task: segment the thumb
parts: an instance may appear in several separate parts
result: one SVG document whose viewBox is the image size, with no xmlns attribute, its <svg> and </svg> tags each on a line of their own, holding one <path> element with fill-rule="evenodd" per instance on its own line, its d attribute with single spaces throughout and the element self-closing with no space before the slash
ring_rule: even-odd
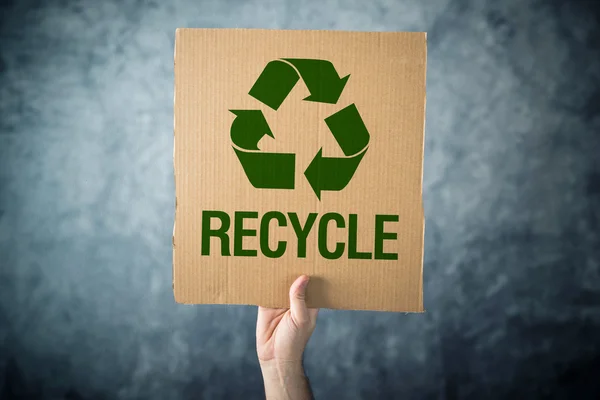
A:
<svg viewBox="0 0 600 400">
<path fill-rule="evenodd" d="M 292 319 L 296 326 L 302 326 L 310 321 L 310 316 L 305 301 L 305 297 L 306 287 L 309 281 L 309 276 L 303 275 L 295 280 L 290 289 L 289 295 L 290 297 L 290 307 Z"/>
</svg>

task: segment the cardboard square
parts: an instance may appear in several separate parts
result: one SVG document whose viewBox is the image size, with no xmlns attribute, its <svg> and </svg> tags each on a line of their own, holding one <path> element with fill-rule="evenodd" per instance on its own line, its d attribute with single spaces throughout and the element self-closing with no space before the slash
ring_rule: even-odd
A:
<svg viewBox="0 0 600 400">
<path fill-rule="evenodd" d="M 301 274 L 311 275 L 306 298 L 310 307 L 423 312 L 422 276 L 424 227 L 422 180 L 426 87 L 426 33 L 400 32 L 293 31 L 234 29 L 177 29 L 175 50 L 174 157 L 176 196 L 176 212 L 173 242 L 173 283 L 176 302 L 200 304 L 247 304 L 287 308 L 289 285 Z"/>
</svg>

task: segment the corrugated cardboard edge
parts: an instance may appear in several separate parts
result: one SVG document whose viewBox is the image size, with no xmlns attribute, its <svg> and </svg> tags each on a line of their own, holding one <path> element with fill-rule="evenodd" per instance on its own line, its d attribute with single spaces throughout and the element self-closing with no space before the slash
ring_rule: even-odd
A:
<svg viewBox="0 0 600 400">
<path fill-rule="evenodd" d="M 425 75 L 424 80 L 425 87 L 424 94 L 424 105 L 423 109 L 424 113 L 423 118 L 423 136 L 422 140 L 423 144 L 422 153 L 421 182 L 421 200 L 422 204 L 423 226 L 423 234 L 421 246 L 422 251 L 421 256 L 421 264 L 420 285 L 421 287 L 419 303 L 420 303 L 421 312 L 426 312 L 424 305 L 424 289 L 423 285 L 424 259 L 425 237 L 426 221 L 425 215 L 423 191 L 425 148 L 426 126 L 426 114 L 427 92 L 427 32 L 424 32 L 425 46 L 425 66 L 424 71 Z"/>
</svg>

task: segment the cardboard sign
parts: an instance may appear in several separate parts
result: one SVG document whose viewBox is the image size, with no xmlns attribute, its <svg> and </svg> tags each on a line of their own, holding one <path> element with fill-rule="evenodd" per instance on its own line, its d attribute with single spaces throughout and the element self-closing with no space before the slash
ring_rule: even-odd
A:
<svg viewBox="0 0 600 400">
<path fill-rule="evenodd" d="M 175 125 L 174 158 L 176 197 L 176 211 L 173 244 L 175 301 L 182 303 L 252 304 L 273 307 L 289 307 L 288 291 L 293 280 L 303 273 L 312 277 L 306 294 L 309 307 L 423 312 L 422 278 L 424 227 L 422 196 L 426 60 L 426 33 L 410 33 L 220 29 L 177 29 L 175 49 Z"/>
</svg>

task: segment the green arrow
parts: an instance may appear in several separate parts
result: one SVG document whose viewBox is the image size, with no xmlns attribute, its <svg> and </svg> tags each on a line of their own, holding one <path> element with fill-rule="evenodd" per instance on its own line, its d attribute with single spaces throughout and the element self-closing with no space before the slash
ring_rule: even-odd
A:
<svg viewBox="0 0 600 400">
<path fill-rule="evenodd" d="M 263 136 L 267 135 L 273 138 L 275 138 L 261 110 L 230 110 L 236 117 L 233 122 L 230 131 L 232 140 L 234 144 L 243 149 L 250 150 L 259 150 L 257 145 Z"/>
<path fill-rule="evenodd" d="M 363 152 L 352 157 L 344 158 L 327 158 L 322 156 L 322 150 L 321 148 L 306 170 L 305 175 L 309 183 L 320 201 L 321 197 L 321 191 L 339 191 L 345 188 L 354 174 L 367 149 L 366 148 Z"/>
<path fill-rule="evenodd" d="M 326 123 L 340 146 L 346 157 L 338 158 L 327 158 L 322 156 L 322 148 L 305 171 L 305 175 L 320 201 L 321 190 L 338 191 L 345 188 L 354 174 L 367 149 L 370 138 L 369 133 L 355 105 L 352 104 L 325 119 Z"/>
<path fill-rule="evenodd" d="M 286 58 L 284 60 L 292 64 L 298 70 L 310 93 L 310 95 L 303 100 L 309 101 L 335 104 L 339 98 L 346 83 L 350 75 L 341 78 L 330 61 L 314 59 L 300 59 Z"/>
<path fill-rule="evenodd" d="M 275 60 L 268 63 L 249 92 L 250 95 L 273 109 L 277 110 L 291 91 L 299 79 L 297 72 L 291 65 L 279 60 Z"/>
<path fill-rule="evenodd" d="M 294 177 L 295 173 L 295 154 L 279 153 L 245 152 L 234 147 L 233 148 L 251 184 L 256 188 L 285 189 L 293 189 L 295 181 Z"/>
<path fill-rule="evenodd" d="M 231 138 L 234 144 L 233 148 L 251 184 L 257 188 L 269 188 L 294 189 L 295 155 L 286 153 L 274 153 L 258 152 L 258 142 L 266 135 L 275 138 L 261 110 L 230 110 L 236 117 L 233 122 L 230 130 Z"/>
<path fill-rule="evenodd" d="M 358 153 L 368 145 L 370 137 L 369 133 L 355 105 L 356 104 L 352 104 L 330 116 L 325 119 L 327 125 L 346 156 L 350 156 Z"/>
</svg>

